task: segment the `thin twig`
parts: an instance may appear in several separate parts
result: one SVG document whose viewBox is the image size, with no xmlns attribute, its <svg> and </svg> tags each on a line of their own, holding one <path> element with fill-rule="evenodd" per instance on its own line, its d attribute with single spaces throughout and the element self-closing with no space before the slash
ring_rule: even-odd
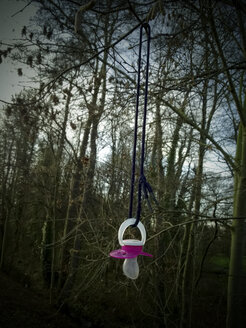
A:
<svg viewBox="0 0 246 328">
<path fill-rule="evenodd" d="M 209 250 L 210 248 L 210 247 L 217 237 L 218 235 L 218 224 L 216 220 L 215 222 L 215 229 L 214 234 L 212 238 L 209 242 L 205 250 L 200 266 L 199 274 L 195 284 L 195 287 L 196 289 L 201 278 L 204 264 L 206 258 Z"/>
<path fill-rule="evenodd" d="M 143 21 L 141 20 L 132 6 L 130 0 L 128 0 L 129 10 L 130 8 L 130 10 L 141 25 L 143 24 Z"/>
<path fill-rule="evenodd" d="M 219 219 L 215 218 L 207 219 L 198 219 L 186 221 L 172 226 L 164 229 L 153 235 L 149 238 L 148 239 L 147 241 L 149 241 L 157 237 L 163 233 L 168 231 L 174 228 L 176 228 L 187 224 L 198 223 L 205 222 L 203 223 L 212 222 L 218 222 L 226 220 L 230 220 L 241 219 L 245 220 L 246 218 L 246 217 L 236 217 L 234 218 L 225 218 Z"/>
<path fill-rule="evenodd" d="M 23 7 L 23 8 L 12 15 L 10 16 L 13 17 L 22 12 L 34 1 L 31 0 L 28 4 Z"/>
</svg>

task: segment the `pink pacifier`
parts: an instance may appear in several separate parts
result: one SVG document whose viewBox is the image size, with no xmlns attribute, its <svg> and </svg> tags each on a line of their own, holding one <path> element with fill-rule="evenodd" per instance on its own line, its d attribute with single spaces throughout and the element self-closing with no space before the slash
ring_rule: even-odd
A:
<svg viewBox="0 0 246 328">
<path fill-rule="evenodd" d="M 148 253 L 147 253 L 142 250 L 146 240 L 146 231 L 142 223 L 140 221 L 137 226 L 141 233 L 141 240 L 129 239 L 123 240 L 123 236 L 125 231 L 127 227 L 132 226 L 136 222 L 136 218 L 131 218 L 124 221 L 121 225 L 118 231 L 118 236 L 119 244 L 121 245 L 121 249 L 113 250 L 115 251 L 110 252 L 110 256 L 115 258 L 124 259 L 123 267 L 123 271 L 126 276 L 131 279 L 136 279 L 139 274 L 139 268 L 137 260 L 137 256 L 141 255 L 150 257 L 154 256 Z"/>
</svg>

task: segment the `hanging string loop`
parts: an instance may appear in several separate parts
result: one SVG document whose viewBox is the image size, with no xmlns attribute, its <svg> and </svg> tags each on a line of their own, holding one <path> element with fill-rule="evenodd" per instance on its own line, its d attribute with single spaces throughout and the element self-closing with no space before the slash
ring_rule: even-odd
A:
<svg viewBox="0 0 246 328">
<path fill-rule="evenodd" d="M 144 97 L 144 108 L 143 115 L 142 132 L 141 149 L 140 170 L 138 186 L 138 196 L 137 205 L 136 222 L 131 226 L 136 227 L 140 220 L 141 213 L 142 191 L 150 209 L 152 209 L 149 199 L 149 195 L 151 195 L 154 201 L 157 202 L 154 195 L 153 191 L 144 174 L 144 168 L 145 146 L 146 126 L 147 112 L 148 92 L 149 70 L 150 46 L 150 42 L 151 36 L 150 31 L 150 27 L 148 23 L 143 23 L 140 28 L 139 46 L 138 69 L 137 87 L 136 104 L 135 119 L 134 134 L 134 139 L 132 159 L 132 167 L 131 182 L 130 193 L 129 214 L 129 218 L 132 218 L 133 214 L 134 184 L 135 185 L 136 158 L 138 126 L 139 105 L 141 78 L 142 50 L 143 29 L 145 29 L 147 36 L 147 50 L 146 65 L 145 74 Z"/>
</svg>

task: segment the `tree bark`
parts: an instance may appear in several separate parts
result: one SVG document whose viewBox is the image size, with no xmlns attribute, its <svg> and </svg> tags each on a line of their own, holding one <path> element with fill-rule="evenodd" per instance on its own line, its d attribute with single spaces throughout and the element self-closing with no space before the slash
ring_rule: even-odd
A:
<svg viewBox="0 0 246 328">
<path fill-rule="evenodd" d="M 241 127 L 242 131 L 239 134 L 237 146 L 237 159 L 240 164 L 240 168 L 238 173 L 236 173 L 235 182 L 234 214 L 235 218 L 232 227 L 231 251 L 229 268 L 228 291 L 227 314 L 227 328 L 241 328 L 245 327 L 245 308 L 246 296 L 245 292 L 246 286 L 246 275 L 243 269 L 243 257 L 245 253 L 246 217 L 246 127 Z M 238 218 L 244 218 L 242 219 L 236 219 Z"/>
</svg>

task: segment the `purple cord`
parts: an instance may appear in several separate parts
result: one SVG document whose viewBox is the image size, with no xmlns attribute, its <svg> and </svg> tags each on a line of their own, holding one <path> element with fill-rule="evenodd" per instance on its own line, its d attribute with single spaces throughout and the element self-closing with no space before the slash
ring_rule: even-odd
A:
<svg viewBox="0 0 246 328">
<path fill-rule="evenodd" d="M 137 133 L 138 127 L 139 104 L 141 77 L 141 68 L 142 46 L 142 41 L 143 27 L 146 31 L 147 35 L 147 58 L 146 71 L 144 99 L 144 112 L 143 119 L 142 136 L 141 151 L 140 174 L 138 188 L 138 200 L 137 207 L 136 222 L 131 226 L 136 227 L 140 221 L 141 211 L 141 197 L 142 190 L 147 201 L 150 209 L 152 208 L 148 199 L 148 191 L 151 195 L 156 203 L 156 201 L 151 187 L 147 181 L 144 175 L 144 168 L 145 146 L 146 124 L 147 111 L 148 89 L 149 68 L 150 46 L 150 27 L 148 23 L 143 23 L 140 28 L 139 52 L 138 69 L 137 93 L 136 102 L 135 122 L 134 135 L 133 153 L 132 158 L 132 166 L 131 181 L 130 194 L 129 213 L 128 217 L 132 218 L 133 207 L 134 189 L 135 180 L 136 160 Z"/>
</svg>

